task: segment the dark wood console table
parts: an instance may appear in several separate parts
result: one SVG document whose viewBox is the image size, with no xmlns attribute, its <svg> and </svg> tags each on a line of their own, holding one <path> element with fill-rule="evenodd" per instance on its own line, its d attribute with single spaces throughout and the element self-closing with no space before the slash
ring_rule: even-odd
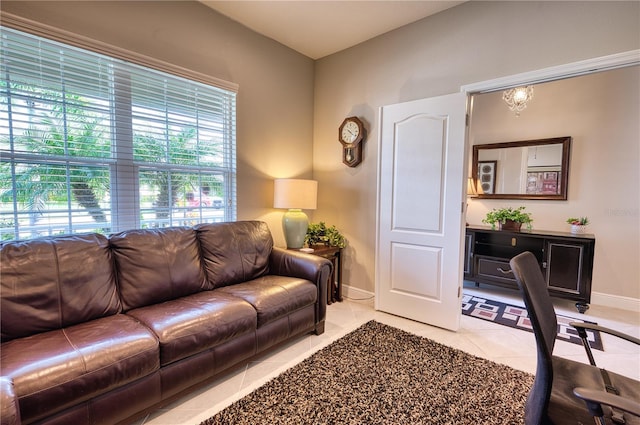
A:
<svg viewBox="0 0 640 425">
<path fill-rule="evenodd" d="M 510 271 L 509 260 L 520 252 L 529 251 L 536 256 L 547 284 L 549 295 L 576 301 L 576 307 L 581 314 L 586 311 L 590 302 L 595 239 L 593 234 L 576 234 L 564 232 L 540 231 L 509 231 L 493 230 L 489 227 L 479 226 L 468 226 L 466 230 L 465 247 L 464 278 L 477 284 L 487 284 L 509 288 L 518 289 L 514 276 Z"/>
<path fill-rule="evenodd" d="M 331 274 L 327 291 L 327 304 L 331 304 L 334 302 L 343 302 L 342 291 L 342 257 L 341 259 L 342 249 L 338 247 L 321 245 L 315 245 L 311 247 L 315 250 L 309 254 L 325 258 L 331 261 L 333 265 L 332 276 Z"/>
</svg>

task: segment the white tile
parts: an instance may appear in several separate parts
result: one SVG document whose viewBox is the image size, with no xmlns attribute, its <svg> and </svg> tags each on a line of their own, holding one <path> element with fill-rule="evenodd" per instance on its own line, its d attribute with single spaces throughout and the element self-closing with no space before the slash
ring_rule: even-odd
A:
<svg viewBox="0 0 640 425">
<path fill-rule="evenodd" d="M 503 364 L 522 371 L 535 375 L 537 363 L 536 358 L 537 357 L 529 355 L 529 356 L 512 357 L 506 356 L 499 356 L 488 358 L 497 363 Z"/>
<path fill-rule="evenodd" d="M 197 419 L 202 412 L 201 410 L 193 410 L 176 408 L 171 410 L 159 409 L 144 422 L 144 425 L 176 425 L 183 424 L 196 425 L 201 421 Z M 208 416 L 210 417 L 215 414 L 215 412 Z"/>
<path fill-rule="evenodd" d="M 490 357 L 516 357 L 531 356 L 535 357 L 536 353 L 536 348 L 535 339 L 532 333 L 520 330 L 515 331 L 503 325 L 501 330 L 479 331 L 468 334 L 468 338 L 473 342 Z"/>
</svg>

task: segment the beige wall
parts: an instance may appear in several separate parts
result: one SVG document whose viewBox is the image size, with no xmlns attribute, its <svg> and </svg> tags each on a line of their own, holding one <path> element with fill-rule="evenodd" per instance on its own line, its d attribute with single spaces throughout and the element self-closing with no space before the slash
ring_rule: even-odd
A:
<svg viewBox="0 0 640 425">
<path fill-rule="evenodd" d="M 312 142 L 314 61 L 274 41 L 249 30 L 195 1 L 123 1 L 15 2 L 3 0 L 0 4 L 2 10 L 176 65 L 238 84 L 237 113 L 238 219 L 262 219 L 268 222 L 278 245 L 285 245 L 280 222 L 282 213 L 273 209 L 273 177 L 312 178 Z"/>
<path fill-rule="evenodd" d="M 349 238 L 345 264 L 345 284 L 367 291 L 374 291 L 374 268 L 378 108 L 383 105 L 460 91 L 461 85 L 640 48 L 639 2 L 470 2 L 315 62 L 218 14 L 195 1 L 164 2 L 100 1 L 65 2 L 1 2 L 0 9 L 238 84 L 238 219 L 265 219 L 270 225 L 278 246 L 285 244 L 280 227 L 281 212 L 271 208 L 273 177 L 313 177 L 319 180 L 319 209 L 312 214 L 312 220 L 335 224 Z M 637 257 L 615 258 L 606 248 L 619 242 L 604 222 L 604 206 L 590 214 L 595 202 L 584 186 L 570 185 L 570 199 L 558 215 L 564 217 L 566 211 L 586 212 L 595 219 L 592 229 L 598 236 L 594 290 L 638 299 L 638 272 L 625 264 L 639 261 Z M 354 170 L 343 165 L 337 134 L 338 125 L 348 115 L 359 115 L 370 130 L 362 164 Z M 615 148 L 597 155 L 576 150 L 573 159 L 604 168 L 613 174 L 619 173 L 619 161 L 630 158 L 625 151 Z M 638 221 L 637 192 L 635 202 L 607 191 L 608 213 L 621 222 Z M 545 219 L 535 212 L 536 226 L 541 229 L 558 225 L 556 218 Z M 489 204 L 473 202 L 470 217 L 473 223 Z M 637 164 L 624 174 L 637 176 Z M 615 181 L 620 187 L 626 176 Z"/>
<path fill-rule="evenodd" d="M 524 205 L 532 215 L 534 229 L 568 231 L 569 227 L 564 221 L 571 216 L 588 216 L 591 222 L 587 232 L 595 234 L 596 242 L 593 287 L 594 292 L 640 298 L 640 183 L 640 83 L 640 66 L 634 66 L 535 86 L 534 99 L 518 118 L 509 110 L 501 99 L 502 92 L 483 94 L 474 97 L 469 139 L 471 144 L 477 144 L 568 136 L 572 136 L 569 176 L 568 201 L 469 200 L 467 220 L 470 224 L 480 224 L 486 213 L 493 208 Z"/>
<path fill-rule="evenodd" d="M 492 79 L 640 48 L 639 2 L 474 2 L 461 5 L 320 60 L 316 62 L 314 140 L 314 176 L 319 182 L 319 208 L 314 214 L 314 221 L 322 220 L 335 225 L 344 232 L 349 241 L 345 257 L 344 283 L 369 292 L 374 292 L 374 277 L 378 111 L 383 105 L 461 91 L 460 86 Z M 638 267 L 638 250 L 617 250 L 623 257 L 612 257 L 608 249 L 617 243 L 634 246 L 615 239 L 624 232 L 622 223 L 614 235 L 609 234 L 612 224 L 605 224 L 605 207 L 593 210 L 600 196 L 614 197 L 608 201 L 612 211 L 626 211 L 630 216 L 616 216 L 617 220 L 635 223 L 636 239 L 638 218 L 637 177 L 638 157 L 637 148 L 628 155 L 625 147 L 616 146 L 600 132 L 598 138 L 612 147 L 612 151 L 586 154 L 592 146 L 577 145 L 572 162 L 586 161 L 588 165 L 575 166 L 576 173 L 591 165 L 618 174 L 621 158 L 631 170 L 614 182 L 636 192 L 635 200 L 625 198 L 625 189 L 594 195 L 584 186 L 572 183 L 569 202 L 540 204 L 534 211 L 537 229 L 559 229 L 563 225 L 555 223 L 569 211 L 592 215 L 595 224 L 591 229 L 598 234 L 595 272 L 594 291 L 638 299 Z M 337 139 L 337 129 L 343 117 L 357 114 L 367 123 L 370 134 L 365 146 L 365 159 L 357 169 L 351 169 L 341 164 L 340 149 Z M 474 205 L 471 222 L 476 223 L 483 209 Z M 635 185 L 630 187 L 626 176 L 633 176 L 633 168 L 636 172 Z M 560 209 L 546 220 L 543 215 L 547 210 Z"/>
</svg>

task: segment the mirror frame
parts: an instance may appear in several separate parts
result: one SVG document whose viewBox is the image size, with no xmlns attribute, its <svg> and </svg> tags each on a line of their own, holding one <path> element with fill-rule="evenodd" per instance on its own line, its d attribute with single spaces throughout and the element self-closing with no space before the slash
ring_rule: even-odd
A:
<svg viewBox="0 0 640 425">
<path fill-rule="evenodd" d="M 560 193 L 555 195 L 541 194 L 479 194 L 475 196 L 479 199 L 518 199 L 541 200 L 567 200 L 568 188 L 569 167 L 570 147 L 572 138 L 569 136 L 564 137 L 499 143 L 473 145 L 472 164 L 471 176 L 477 188 L 479 150 L 507 148 L 514 147 L 525 147 L 541 145 L 562 144 L 562 154 L 560 184 Z"/>
</svg>

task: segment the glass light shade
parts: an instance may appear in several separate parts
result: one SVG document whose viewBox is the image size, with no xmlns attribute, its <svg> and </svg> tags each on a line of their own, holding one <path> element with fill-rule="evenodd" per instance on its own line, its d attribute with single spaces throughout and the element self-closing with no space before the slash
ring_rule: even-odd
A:
<svg viewBox="0 0 640 425">
<path fill-rule="evenodd" d="M 287 208 L 288 210 L 283 216 L 282 222 L 287 248 L 292 249 L 298 249 L 303 247 L 306 234 L 308 227 L 308 218 L 302 209 L 317 209 L 317 181 L 296 179 L 276 179 L 274 182 L 274 208 Z"/>
<path fill-rule="evenodd" d="M 527 104 L 533 97 L 533 86 L 522 86 L 509 89 L 504 91 L 502 97 L 509 107 L 509 109 L 515 112 L 518 117 L 521 111 L 526 108 Z"/>
</svg>

